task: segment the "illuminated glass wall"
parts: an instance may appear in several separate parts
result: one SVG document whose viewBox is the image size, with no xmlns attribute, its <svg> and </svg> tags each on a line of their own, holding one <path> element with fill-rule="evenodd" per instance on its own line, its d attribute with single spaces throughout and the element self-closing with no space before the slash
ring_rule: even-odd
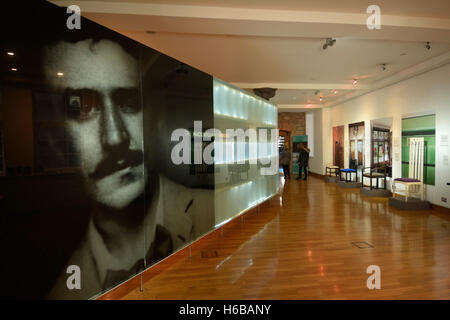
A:
<svg viewBox="0 0 450 320">
<path fill-rule="evenodd" d="M 262 174 L 261 168 L 268 167 L 273 163 L 278 169 L 278 153 L 277 144 L 278 134 L 275 140 L 270 139 L 271 129 L 277 128 L 277 110 L 275 106 L 262 98 L 253 95 L 241 89 L 236 88 L 220 80 L 214 78 L 214 127 L 222 132 L 222 142 L 215 142 L 215 216 L 216 226 L 220 225 L 252 207 L 268 199 L 278 191 L 278 174 L 277 170 L 271 174 Z M 247 135 L 244 142 L 234 139 L 232 142 L 226 129 L 241 129 L 245 132 L 249 129 L 255 129 L 257 133 L 257 143 L 253 142 Z M 267 141 L 263 142 L 259 129 L 267 129 L 268 134 Z M 223 150 L 223 155 L 219 157 L 217 153 L 218 148 Z M 238 152 L 239 147 L 243 147 L 244 152 Z M 251 151 L 256 149 L 256 153 Z"/>
</svg>

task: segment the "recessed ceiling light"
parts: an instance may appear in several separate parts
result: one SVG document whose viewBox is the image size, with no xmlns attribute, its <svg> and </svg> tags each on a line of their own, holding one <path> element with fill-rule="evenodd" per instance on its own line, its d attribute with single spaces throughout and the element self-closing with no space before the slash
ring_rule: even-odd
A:
<svg viewBox="0 0 450 320">
<path fill-rule="evenodd" d="M 16 55 L 15 54 L 14 52 L 7 52 L 7 55 L 12 56 Z"/>
<path fill-rule="evenodd" d="M 12 70 L 10 71 L 18 71 L 18 69 L 14 67 L 10 69 Z"/>
<path fill-rule="evenodd" d="M 65 74 L 62 72 L 57 72 L 57 74 L 56 75 L 60 77 L 61 77 Z"/>
</svg>

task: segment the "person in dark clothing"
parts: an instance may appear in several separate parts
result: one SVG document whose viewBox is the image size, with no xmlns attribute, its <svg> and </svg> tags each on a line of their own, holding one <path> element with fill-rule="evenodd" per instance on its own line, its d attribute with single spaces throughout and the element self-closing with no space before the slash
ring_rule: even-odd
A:
<svg viewBox="0 0 450 320">
<path fill-rule="evenodd" d="M 309 155 L 310 149 L 304 146 L 301 146 L 300 148 L 300 152 L 298 160 L 299 171 L 299 175 L 297 179 L 297 180 L 301 179 L 302 175 L 302 171 L 304 171 L 304 176 L 303 180 L 307 180 L 308 173 L 308 169 Z"/>
<path fill-rule="evenodd" d="M 290 178 L 290 173 L 289 169 L 291 158 L 291 153 L 290 153 L 288 148 L 286 146 L 285 149 L 281 152 L 280 157 L 280 164 L 282 165 L 285 179 Z"/>
</svg>

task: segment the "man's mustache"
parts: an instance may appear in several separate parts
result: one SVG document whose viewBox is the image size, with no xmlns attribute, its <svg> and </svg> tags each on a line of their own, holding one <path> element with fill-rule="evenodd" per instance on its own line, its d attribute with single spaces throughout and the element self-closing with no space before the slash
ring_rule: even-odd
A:
<svg viewBox="0 0 450 320">
<path fill-rule="evenodd" d="M 109 155 L 98 164 L 92 174 L 89 175 L 89 177 L 95 180 L 99 180 L 113 173 L 128 167 L 133 167 L 139 165 L 143 162 L 143 152 L 139 150 L 129 150 L 126 152 L 120 152 L 120 154 L 115 155 L 113 154 Z"/>
</svg>

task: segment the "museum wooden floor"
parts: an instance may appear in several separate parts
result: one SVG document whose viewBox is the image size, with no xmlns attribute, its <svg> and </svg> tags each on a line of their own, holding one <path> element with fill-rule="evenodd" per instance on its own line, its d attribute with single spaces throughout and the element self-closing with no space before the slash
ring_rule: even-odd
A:
<svg viewBox="0 0 450 320">
<path fill-rule="evenodd" d="M 139 275 L 104 295 L 100 299 L 450 299 L 450 214 L 435 211 L 407 212 L 389 208 L 386 199 L 361 197 L 358 189 L 340 189 L 334 184 L 326 184 L 320 178 L 312 177 L 307 181 L 288 180 L 280 194 L 263 204 L 259 211 L 253 210 L 229 223 L 221 230 L 213 232 L 193 245 L 191 259 L 185 249 L 143 273 L 143 292 L 139 291 Z M 378 265 L 381 269 L 381 290 L 368 290 L 366 268 L 370 265 Z M 358 248 L 352 242 L 364 242 L 372 247 Z"/>
</svg>

